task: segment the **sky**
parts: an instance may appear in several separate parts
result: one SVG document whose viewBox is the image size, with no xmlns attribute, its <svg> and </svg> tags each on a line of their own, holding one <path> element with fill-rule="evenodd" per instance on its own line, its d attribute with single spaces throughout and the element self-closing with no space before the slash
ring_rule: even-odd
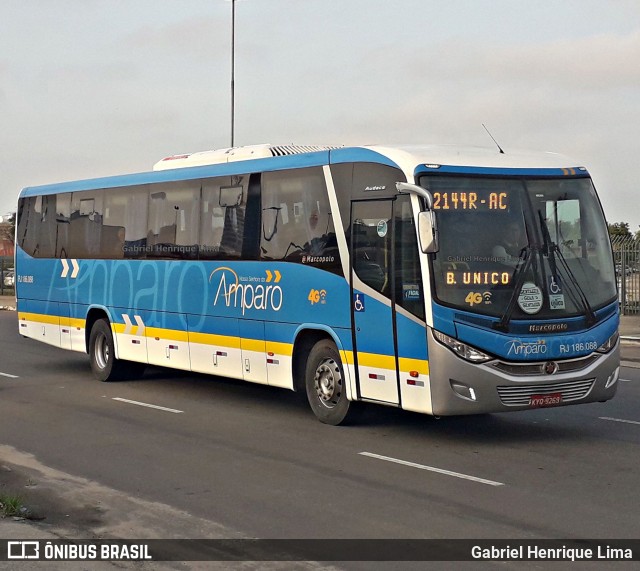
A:
<svg viewBox="0 0 640 571">
<path fill-rule="evenodd" d="M 482 126 L 483 122 L 508 154 L 510 148 L 552 151 L 567 155 L 591 172 L 609 222 L 628 222 L 633 233 L 640 228 L 640 185 L 631 168 L 640 158 L 640 0 L 264 0 L 236 1 L 235 70 L 235 144 L 432 144 L 493 145 Z M 151 170 L 153 163 L 168 155 L 230 146 L 231 1 L 219 0 L 0 0 L 0 215 L 15 210 L 18 192 L 25 186 Z"/>
</svg>

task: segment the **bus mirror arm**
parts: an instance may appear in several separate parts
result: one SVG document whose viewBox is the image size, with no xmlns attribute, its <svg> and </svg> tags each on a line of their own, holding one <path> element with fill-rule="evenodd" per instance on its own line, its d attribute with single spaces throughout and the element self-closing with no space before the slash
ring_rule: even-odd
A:
<svg viewBox="0 0 640 571">
<path fill-rule="evenodd" d="M 433 253 L 437 252 L 439 248 L 438 241 L 438 233 L 435 213 L 433 209 L 433 198 L 430 192 L 424 188 L 410 183 L 396 182 L 396 188 L 399 194 L 415 194 L 423 198 L 426 204 L 426 211 L 419 211 L 417 221 L 420 246 L 423 253 Z"/>
<path fill-rule="evenodd" d="M 430 192 L 426 189 L 417 185 L 408 183 L 400 182 L 396 182 L 396 188 L 399 194 L 416 194 L 424 199 L 426 203 L 427 207 L 429 211 L 433 210 L 433 198 Z"/>
</svg>

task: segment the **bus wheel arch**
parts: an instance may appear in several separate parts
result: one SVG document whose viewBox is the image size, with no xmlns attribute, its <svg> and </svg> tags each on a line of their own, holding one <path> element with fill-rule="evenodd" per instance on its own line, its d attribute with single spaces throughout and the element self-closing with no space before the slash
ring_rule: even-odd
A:
<svg viewBox="0 0 640 571">
<path fill-rule="evenodd" d="M 147 363 L 143 363 L 121 360 L 117 357 L 116 342 L 107 313 L 101 309 L 96 308 L 89 311 L 86 322 L 87 342 L 87 351 L 89 355 L 92 372 L 99 381 L 113 381 L 128 378 L 137 378 L 143 375 Z"/>
<path fill-rule="evenodd" d="M 292 356 L 293 390 L 299 393 L 305 394 L 305 376 L 306 362 L 310 351 L 317 342 L 323 339 L 333 341 L 331 335 L 326 331 L 314 329 L 305 329 L 299 332 L 295 340 Z"/>
<path fill-rule="evenodd" d="M 115 354 L 115 342 L 110 323 L 106 317 L 99 317 L 92 322 L 89 336 L 88 351 L 92 371 L 95 377 L 101 381 L 110 381 L 120 379 L 120 366 Z"/>
<path fill-rule="evenodd" d="M 325 424 L 338 425 L 346 423 L 351 415 L 353 404 L 348 398 L 348 391 L 347 386 L 348 380 L 336 341 L 332 337 L 327 331 L 308 330 L 301 333 L 296 340 L 293 353 L 294 385 L 295 390 L 306 394 L 310 406 L 316 417 Z"/>
<path fill-rule="evenodd" d="M 104 309 L 93 307 L 89 311 L 86 318 L 85 325 L 85 336 L 86 350 L 89 354 L 90 344 L 90 338 L 92 330 L 97 320 L 103 319 L 110 323 L 110 319 L 107 313 Z"/>
</svg>

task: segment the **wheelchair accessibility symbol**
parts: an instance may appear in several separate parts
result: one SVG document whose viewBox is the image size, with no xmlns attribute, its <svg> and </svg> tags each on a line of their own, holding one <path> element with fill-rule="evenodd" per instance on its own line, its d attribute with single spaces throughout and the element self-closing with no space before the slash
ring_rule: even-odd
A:
<svg viewBox="0 0 640 571">
<path fill-rule="evenodd" d="M 357 312 L 364 312 L 365 310 L 365 305 L 364 298 L 363 294 L 357 293 L 355 293 L 354 296 L 353 303 L 354 311 Z"/>
<path fill-rule="evenodd" d="M 551 275 L 549 278 L 549 293 L 552 294 L 558 294 L 562 293 L 562 288 L 561 286 L 559 277 L 558 277 Z"/>
<path fill-rule="evenodd" d="M 562 290 L 562 286 L 559 277 L 551 275 L 548 280 L 549 302 L 549 306 L 551 310 L 565 310 L 565 297 Z"/>
</svg>

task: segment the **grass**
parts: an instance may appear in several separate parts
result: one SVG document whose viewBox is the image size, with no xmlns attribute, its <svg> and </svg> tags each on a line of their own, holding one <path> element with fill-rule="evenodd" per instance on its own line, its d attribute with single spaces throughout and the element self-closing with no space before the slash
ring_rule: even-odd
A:
<svg viewBox="0 0 640 571">
<path fill-rule="evenodd" d="M 1 493 L 0 494 L 0 517 L 12 517 L 20 515 L 20 510 L 22 507 L 22 500 L 19 496 Z"/>
</svg>

